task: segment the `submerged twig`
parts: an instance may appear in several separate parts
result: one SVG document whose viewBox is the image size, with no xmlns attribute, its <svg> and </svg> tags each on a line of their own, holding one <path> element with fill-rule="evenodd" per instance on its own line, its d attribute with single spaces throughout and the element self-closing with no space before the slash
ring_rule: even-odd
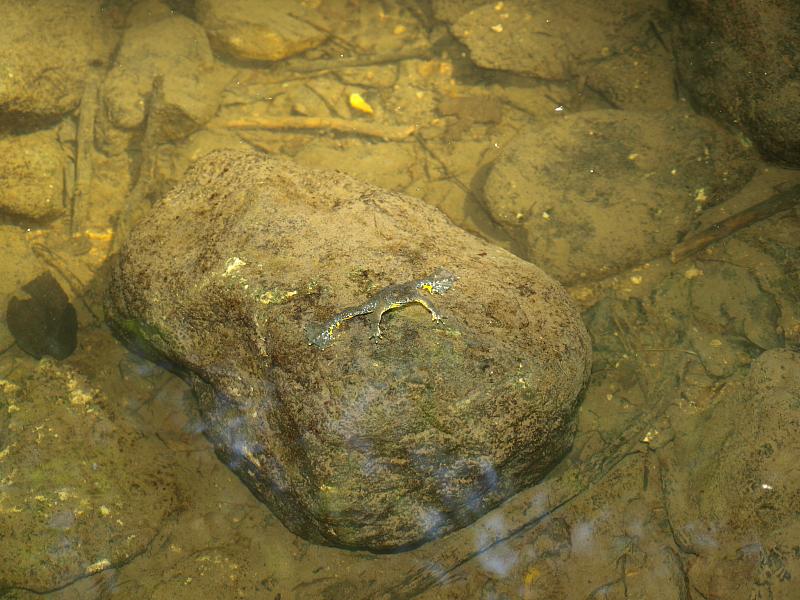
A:
<svg viewBox="0 0 800 600">
<path fill-rule="evenodd" d="M 404 140 L 416 131 L 416 125 L 400 126 L 388 126 L 365 121 L 350 120 L 337 118 L 289 116 L 264 116 L 219 120 L 208 125 L 212 128 L 282 130 L 293 129 L 326 129 L 343 133 L 352 133 L 396 141 Z"/>
<path fill-rule="evenodd" d="M 431 54 L 431 47 L 426 45 L 421 47 L 409 48 L 390 53 L 374 55 L 361 55 L 328 59 L 317 59 L 313 60 L 303 59 L 296 59 L 287 61 L 281 70 L 285 72 L 302 73 L 308 73 L 356 67 L 378 65 L 398 62 L 404 60 L 423 58 L 429 58 Z"/>
<path fill-rule="evenodd" d="M 691 235 L 674 247 L 671 253 L 671 259 L 674 264 L 715 242 L 719 241 L 743 228 L 800 204 L 800 183 L 772 196 L 766 200 L 729 217 L 696 234 Z"/>
<path fill-rule="evenodd" d="M 77 131 L 77 144 L 75 164 L 74 190 L 71 198 L 69 230 L 71 235 L 85 228 L 88 214 L 88 202 L 90 194 L 92 175 L 92 158 L 91 154 L 94 144 L 94 126 L 98 103 L 98 81 L 94 78 L 90 78 L 85 87 L 81 100 L 78 126 Z"/>
<path fill-rule="evenodd" d="M 141 158 L 136 183 L 129 194 L 124 207 L 120 215 L 114 235 L 113 248 L 117 249 L 122 241 L 127 237 L 128 231 L 134 220 L 135 211 L 141 208 L 152 189 L 158 144 L 161 142 L 160 133 L 161 120 L 158 116 L 164 103 L 163 92 L 163 77 L 157 75 L 153 82 L 148 104 L 147 117 L 141 144 Z"/>
</svg>

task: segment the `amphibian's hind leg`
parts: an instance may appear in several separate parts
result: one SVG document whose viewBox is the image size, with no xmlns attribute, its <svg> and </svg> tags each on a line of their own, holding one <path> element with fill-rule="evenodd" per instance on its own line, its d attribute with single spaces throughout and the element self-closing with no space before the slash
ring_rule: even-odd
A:
<svg viewBox="0 0 800 600">
<path fill-rule="evenodd" d="M 382 305 L 378 305 L 373 312 L 369 313 L 368 319 L 372 325 L 372 333 L 370 334 L 370 338 L 374 338 L 376 343 L 382 338 L 382 332 L 380 326 L 381 319 L 383 314 L 395 306 L 390 305 L 386 306 Z"/>
</svg>

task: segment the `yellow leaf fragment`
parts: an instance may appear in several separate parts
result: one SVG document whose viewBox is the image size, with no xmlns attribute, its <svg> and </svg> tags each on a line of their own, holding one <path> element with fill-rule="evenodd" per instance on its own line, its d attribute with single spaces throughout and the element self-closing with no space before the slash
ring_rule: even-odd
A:
<svg viewBox="0 0 800 600">
<path fill-rule="evenodd" d="M 349 97 L 349 103 L 352 108 L 361 112 L 368 114 L 373 114 L 373 109 L 359 93 L 352 93 Z"/>
</svg>

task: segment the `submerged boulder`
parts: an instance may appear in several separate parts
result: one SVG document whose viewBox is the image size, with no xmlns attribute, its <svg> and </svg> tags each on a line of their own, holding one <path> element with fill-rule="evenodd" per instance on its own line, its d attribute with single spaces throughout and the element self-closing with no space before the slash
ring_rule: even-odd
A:
<svg viewBox="0 0 800 600">
<path fill-rule="evenodd" d="M 125 341 L 182 372 L 195 391 L 206 431 L 218 454 L 290 530 L 314 542 L 381 552 L 410 547 L 468 524 L 521 489 L 540 480 L 572 444 L 578 396 L 590 370 L 590 341 L 578 312 L 564 289 L 538 268 L 455 227 L 442 213 L 417 199 L 379 189 L 341 173 L 308 170 L 293 163 L 260 155 L 218 150 L 199 161 L 128 238 L 112 271 L 107 306 L 110 324 Z M 368 298 L 391 309 L 381 320 L 382 337 L 374 338 L 375 318 L 370 322 Z M 431 300 L 431 312 L 416 303 Z M 360 305 L 354 314 L 339 312 Z"/>
<path fill-rule="evenodd" d="M 484 186 L 484 201 L 490 216 L 524 248 L 525 255 L 563 283 L 601 278 L 668 253 L 691 226 L 698 212 L 742 188 L 754 171 L 753 153 L 736 138 L 709 120 L 681 111 L 655 112 L 592 110 L 565 116 L 544 125 L 522 129 L 506 147 L 493 166 Z"/>
<path fill-rule="evenodd" d="M 697 108 L 744 131 L 767 159 L 782 162 L 795 167 L 800 166 L 800 72 L 797 67 L 800 56 L 800 4 L 794 0 L 719 0 L 713 3 L 702 0 L 670 0 L 676 25 L 672 38 L 679 79 Z"/>
<path fill-rule="evenodd" d="M 105 64 L 114 47 L 114 34 L 105 15 L 110 12 L 101 0 L 37 0 L 28 2 L 5 1 L 0 5 L 3 21 L 0 39 L 0 125 L 22 126 L 27 130 L 30 125 L 51 122 L 77 107 L 93 67 Z"/>
</svg>

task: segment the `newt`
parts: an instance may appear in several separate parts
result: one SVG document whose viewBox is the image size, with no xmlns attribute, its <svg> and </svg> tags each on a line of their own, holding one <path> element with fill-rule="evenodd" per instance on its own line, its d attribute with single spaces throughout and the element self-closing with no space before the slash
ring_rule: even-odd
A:
<svg viewBox="0 0 800 600">
<path fill-rule="evenodd" d="M 433 321 L 443 321 L 442 317 L 430 300 L 421 294 L 421 290 L 434 294 L 442 294 L 451 289 L 458 277 L 444 268 L 437 268 L 431 275 L 404 283 L 394 284 L 384 288 L 360 305 L 344 309 L 320 325 L 310 325 L 305 329 L 309 345 L 314 345 L 322 349 L 330 345 L 334 340 L 334 332 L 347 320 L 367 314 L 373 326 L 372 336 L 377 342 L 382 336 L 380 324 L 384 313 L 413 303 L 420 303 L 430 312 Z"/>
</svg>

